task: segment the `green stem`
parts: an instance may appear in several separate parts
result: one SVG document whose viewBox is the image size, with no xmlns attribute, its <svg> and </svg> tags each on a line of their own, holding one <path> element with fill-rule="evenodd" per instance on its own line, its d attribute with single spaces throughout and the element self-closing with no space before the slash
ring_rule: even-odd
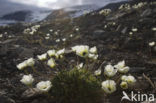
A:
<svg viewBox="0 0 156 103">
<path fill-rule="evenodd" d="M 25 68 L 24 70 L 25 74 L 28 75 L 29 74 L 27 70 Z"/>
<path fill-rule="evenodd" d="M 32 70 L 37 74 L 41 76 L 44 76 L 33 67 L 35 66 L 32 66 Z"/>
</svg>

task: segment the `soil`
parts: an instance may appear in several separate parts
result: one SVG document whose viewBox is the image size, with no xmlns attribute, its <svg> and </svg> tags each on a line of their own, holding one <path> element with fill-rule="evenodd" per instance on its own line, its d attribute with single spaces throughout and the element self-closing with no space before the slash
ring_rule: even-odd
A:
<svg viewBox="0 0 156 103">
<path fill-rule="evenodd" d="M 18 24 L 0 27 L 0 34 L 4 34 L 0 39 L 0 103 L 53 103 L 52 101 L 48 101 L 44 96 L 40 95 L 34 96 L 30 98 L 23 98 L 22 95 L 27 88 L 19 82 L 21 78 L 24 73 L 16 68 L 16 65 L 26 59 L 31 57 L 35 57 L 40 54 L 44 53 L 48 50 L 53 48 L 58 49 L 66 48 L 70 49 L 70 47 L 77 45 L 89 45 L 90 47 L 95 46 L 98 48 L 99 60 L 97 65 L 92 69 L 94 70 L 98 69 L 98 67 L 104 60 L 108 63 L 115 64 L 121 60 L 125 60 L 127 65 L 131 67 L 130 73 L 135 76 L 138 80 L 137 84 L 134 89 L 134 91 L 140 91 L 143 93 L 156 94 L 155 90 L 156 84 L 156 46 L 150 47 L 149 42 L 156 41 L 156 31 L 153 31 L 152 28 L 156 27 L 156 4 L 150 5 L 149 1 L 147 5 L 137 9 L 123 10 L 116 9 L 111 12 L 108 16 L 100 15 L 98 10 L 80 17 L 74 18 L 56 18 L 45 20 L 34 24 Z M 107 103 L 120 103 L 123 91 L 119 90 L 107 98 L 109 102 Z M 35 34 L 33 35 L 23 33 L 24 29 L 31 27 L 35 25 L 39 25 L 41 26 Z M 132 28 L 137 28 L 138 30 L 131 35 L 129 32 L 132 32 Z M 45 39 L 46 34 L 50 33 L 50 39 Z M 57 39 L 62 39 L 58 44 L 56 41 Z M 67 39 L 66 42 L 62 41 L 63 37 Z M 72 55 L 69 55 L 68 59 L 72 58 Z M 124 101 L 121 103 L 129 103 L 128 101 Z M 133 3 L 138 3 L 138 1 L 133 1 Z M 56 30 L 59 33 L 56 36 Z M 78 32 L 75 28 L 79 28 Z M 69 37 L 72 33 L 73 37 Z M 153 83 L 155 87 L 151 87 Z M 52 29 L 52 32 L 48 31 Z"/>
</svg>

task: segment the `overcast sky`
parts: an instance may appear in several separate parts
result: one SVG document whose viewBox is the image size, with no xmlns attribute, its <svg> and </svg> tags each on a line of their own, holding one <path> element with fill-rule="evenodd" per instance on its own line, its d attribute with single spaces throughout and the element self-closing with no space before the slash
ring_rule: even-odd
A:
<svg viewBox="0 0 156 103">
<path fill-rule="evenodd" d="M 59 8 L 72 6 L 76 5 L 89 4 L 104 5 L 110 2 L 114 2 L 123 1 L 125 0 L 8 0 L 12 2 L 25 4 L 41 7 L 45 7 L 55 9 Z"/>
<path fill-rule="evenodd" d="M 126 1 L 124 0 L 0 0 L 0 16 L 4 15 L 5 14 L 21 10 L 40 10 L 40 9 L 44 10 L 45 8 L 52 9 L 57 9 L 61 8 L 68 7 L 76 5 L 91 4 L 100 5 L 98 6 L 103 6 L 109 3 L 115 2 Z"/>
</svg>

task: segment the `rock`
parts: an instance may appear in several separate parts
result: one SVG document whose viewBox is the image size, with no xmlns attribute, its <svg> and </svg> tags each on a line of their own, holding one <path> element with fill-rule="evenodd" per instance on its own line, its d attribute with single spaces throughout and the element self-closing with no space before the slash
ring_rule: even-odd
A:
<svg viewBox="0 0 156 103">
<path fill-rule="evenodd" d="M 97 38 L 103 36 L 105 31 L 103 30 L 96 30 L 93 32 L 93 36 Z"/>
<path fill-rule="evenodd" d="M 156 13 L 156 8 L 152 11 L 155 13 Z"/>
<path fill-rule="evenodd" d="M 21 97 L 24 99 L 27 99 L 35 97 L 40 95 L 42 93 L 40 92 L 39 91 L 39 90 L 35 88 L 31 88 L 29 89 L 28 89 L 23 93 Z"/>
<path fill-rule="evenodd" d="M 22 52 L 20 52 L 19 57 L 23 58 L 28 57 L 33 57 L 34 53 L 34 50 L 33 49 L 25 48 L 21 48 L 22 50 Z"/>
<path fill-rule="evenodd" d="M 4 44 L 2 45 L 7 44 L 18 40 L 16 39 L 9 39 L 4 41 L 0 44 Z"/>
<path fill-rule="evenodd" d="M 119 18 L 124 16 L 125 15 L 127 14 L 124 12 L 122 13 L 117 13 L 117 14 L 113 16 L 111 15 L 106 18 L 106 20 L 117 20 Z"/>
<path fill-rule="evenodd" d="M 121 27 L 121 25 L 118 25 L 117 29 L 116 27 L 116 31 L 119 31 Z"/>
<path fill-rule="evenodd" d="M 145 101 L 141 103 L 156 103 L 156 99 L 155 97 L 154 101 L 150 102 L 151 101 Z"/>
<path fill-rule="evenodd" d="M 126 27 L 120 32 L 123 34 L 125 34 L 126 33 L 128 28 Z"/>
<path fill-rule="evenodd" d="M 39 100 L 41 99 L 36 99 L 31 102 L 32 103 L 49 103 L 49 101 L 45 99 Z"/>
<path fill-rule="evenodd" d="M 141 15 L 141 17 L 145 17 L 151 15 L 152 11 L 151 9 L 147 9 L 144 11 L 143 12 Z"/>
<path fill-rule="evenodd" d="M 131 68 L 129 72 L 132 73 L 134 73 L 141 74 L 145 72 L 145 70 L 148 70 L 144 67 L 135 67 Z"/>
<path fill-rule="evenodd" d="M 12 99 L 8 97 L 0 95 L 0 103 L 14 103 L 16 102 Z"/>
<path fill-rule="evenodd" d="M 151 85 L 150 85 L 148 81 L 147 81 L 143 78 L 137 78 L 137 82 L 132 86 L 128 89 L 133 90 L 135 90 L 133 89 L 140 91 L 141 90 L 145 90 L 149 88 L 150 88 Z"/>
</svg>

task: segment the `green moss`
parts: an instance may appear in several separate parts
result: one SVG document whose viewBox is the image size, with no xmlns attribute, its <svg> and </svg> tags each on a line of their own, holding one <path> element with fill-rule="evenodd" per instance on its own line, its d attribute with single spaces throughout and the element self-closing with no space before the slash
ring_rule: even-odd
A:
<svg viewBox="0 0 156 103">
<path fill-rule="evenodd" d="M 58 74 L 52 81 L 53 87 L 51 92 L 54 97 L 58 103 L 100 103 L 102 99 L 103 93 L 101 89 L 100 84 L 97 80 L 91 73 L 84 69 L 80 70 L 75 69 L 68 71 L 63 71 Z"/>
</svg>

